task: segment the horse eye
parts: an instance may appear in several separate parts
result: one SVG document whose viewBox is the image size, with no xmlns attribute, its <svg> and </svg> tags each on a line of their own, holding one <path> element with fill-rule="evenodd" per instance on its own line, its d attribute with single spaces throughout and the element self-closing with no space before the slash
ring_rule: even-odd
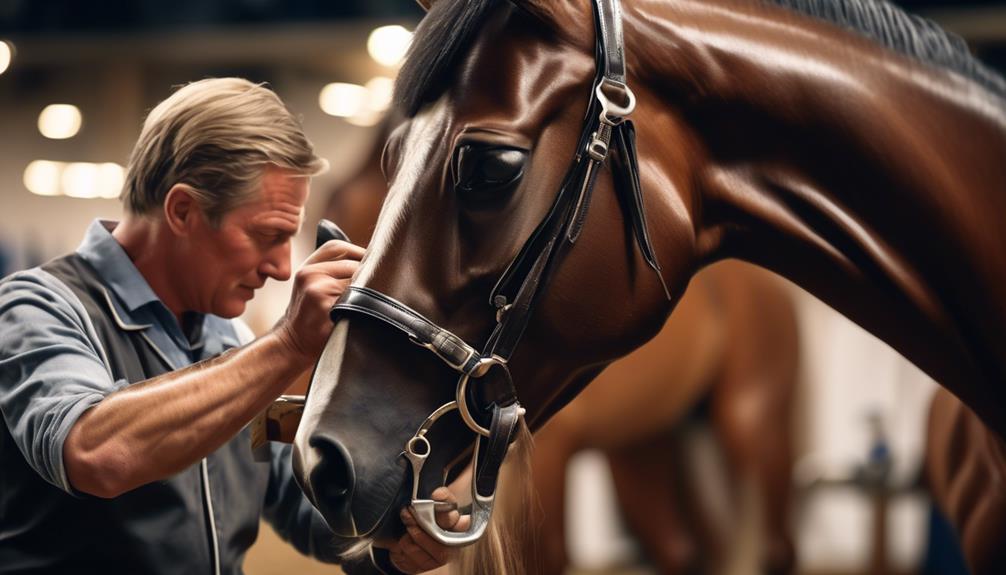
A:
<svg viewBox="0 0 1006 575">
<path fill-rule="evenodd" d="M 457 149 L 453 165 L 454 183 L 455 189 L 463 198 L 474 201 L 491 199 L 513 189 L 522 176 L 528 153 L 526 150 L 507 147 L 491 146 L 476 144 L 464 144 Z"/>
</svg>

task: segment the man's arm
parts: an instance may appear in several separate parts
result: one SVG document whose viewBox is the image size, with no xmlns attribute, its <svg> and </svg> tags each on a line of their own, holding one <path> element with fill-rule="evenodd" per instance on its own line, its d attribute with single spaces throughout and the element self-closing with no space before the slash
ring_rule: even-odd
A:
<svg viewBox="0 0 1006 575">
<path fill-rule="evenodd" d="M 271 332 L 248 345 L 211 360 L 116 391 L 80 416 L 67 436 L 62 450 L 67 476 L 74 489 L 101 497 L 113 497 L 139 486 L 172 475 L 200 460 L 228 441 L 316 360 L 332 328 L 328 311 L 345 288 L 363 253 L 362 248 L 333 240 L 315 252 L 296 275 L 292 300 L 285 316 Z"/>
<path fill-rule="evenodd" d="M 176 474 L 219 448 L 241 430 L 256 413 L 262 410 L 310 365 L 310 360 L 294 352 L 274 333 L 270 333 L 248 345 L 207 361 L 133 385 L 112 394 L 81 415 L 67 437 L 64 446 L 64 462 L 69 481 L 75 490 L 110 499 L 141 485 Z"/>
</svg>

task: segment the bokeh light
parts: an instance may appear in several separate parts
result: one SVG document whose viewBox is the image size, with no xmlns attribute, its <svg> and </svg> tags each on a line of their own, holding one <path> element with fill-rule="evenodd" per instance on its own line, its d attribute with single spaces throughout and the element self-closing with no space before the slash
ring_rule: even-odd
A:
<svg viewBox="0 0 1006 575">
<path fill-rule="evenodd" d="M 412 32 L 400 25 L 389 25 L 379 27 L 373 30 L 368 37 L 367 46 L 368 53 L 377 63 L 390 67 L 397 66 L 403 59 L 408 49 L 412 39 Z"/>
<path fill-rule="evenodd" d="M 78 132 L 82 123 L 82 116 L 80 110 L 75 106 L 68 104 L 51 104 L 43 109 L 38 118 L 38 128 L 41 134 L 47 138 L 54 139 L 66 139 L 75 136 Z"/>
</svg>

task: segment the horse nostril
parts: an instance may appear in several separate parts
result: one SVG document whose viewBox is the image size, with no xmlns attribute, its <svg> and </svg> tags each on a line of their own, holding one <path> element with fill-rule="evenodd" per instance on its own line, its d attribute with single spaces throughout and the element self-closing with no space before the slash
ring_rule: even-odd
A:
<svg viewBox="0 0 1006 575">
<path fill-rule="evenodd" d="M 348 494 L 354 483 L 354 473 L 351 459 L 345 448 L 337 441 L 321 436 L 314 436 L 309 441 L 309 445 L 318 452 L 319 460 L 311 474 L 310 481 L 312 490 L 317 498 L 333 502 L 343 499 Z"/>
</svg>

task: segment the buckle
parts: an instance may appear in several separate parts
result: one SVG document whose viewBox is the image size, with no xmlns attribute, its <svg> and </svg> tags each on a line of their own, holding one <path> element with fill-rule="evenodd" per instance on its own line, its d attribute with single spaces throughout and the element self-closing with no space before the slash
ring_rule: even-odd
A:
<svg viewBox="0 0 1006 575">
<path fill-rule="evenodd" d="M 631 89 L 625 84 L 605 78 L 595 87 L 595 94 L 602 107 L 601 121 L 611 126 L 617 125 L 635 110 L 636 102 L 635 96 Z M 608 96 L 609 91 L 614 96 L 621 96 L 625 103 L 620 105 L 612 101 Z"/>
<path fill-rule="evenodd" d="M 454 370 L 462 373 L 466 373 L 466 368 L 473 357 L 477 355 L 476 351 L 459 337 L 450 332 L 441 329 L 433 335 L 432 341 L 426 342 L 415 337 L 409 336 L 411 342 L 432 352 Z"/>
</svg>

